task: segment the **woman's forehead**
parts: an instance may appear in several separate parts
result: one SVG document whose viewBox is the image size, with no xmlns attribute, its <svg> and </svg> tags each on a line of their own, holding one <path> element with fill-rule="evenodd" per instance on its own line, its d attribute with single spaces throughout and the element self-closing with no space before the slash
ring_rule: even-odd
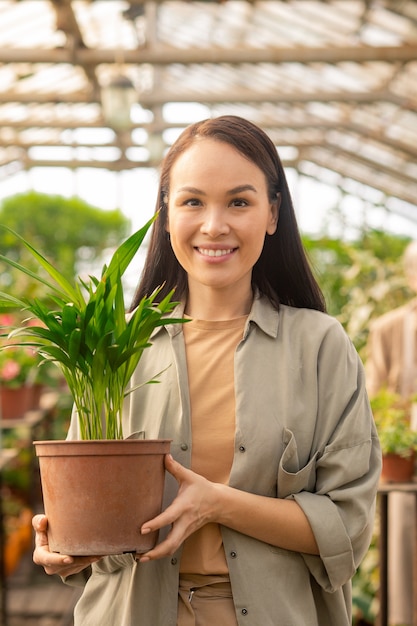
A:
<svg viewBox="0 0 417 626">
<path fill-rule="evenodd" d="M 233 179 L 236 185 L 246 184 L 248 178 L 265 180 L 264 172 L 252 161 L 230 144 L 216 140 L 204 138 L 195 142 L 177 157 L 171 168 L 170 177 L 170 185 L 185 184 L 193 185 L 192 181 L 203 180 L 207 177 L 214 176 L 223 178 L 227 177 Z"/>
</svg>

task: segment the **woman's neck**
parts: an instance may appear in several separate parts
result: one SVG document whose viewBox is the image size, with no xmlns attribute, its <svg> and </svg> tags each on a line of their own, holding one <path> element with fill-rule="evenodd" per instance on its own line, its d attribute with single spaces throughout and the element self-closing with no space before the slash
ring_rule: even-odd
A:
<svg viewBox="0 0 417 626">
<path fill-rule="evenodd" d="M 235 319 L 249 314 L 253 300 L 253 295 L 252 290 L 246 294 L 237 294 L 223 293 L 217 290 L 197 290 L 198 294 L 192 288 L 189 292 L 184 313 L 194 319 L 202 319 L 208 321 L 218 321 Z"/>
</svg>

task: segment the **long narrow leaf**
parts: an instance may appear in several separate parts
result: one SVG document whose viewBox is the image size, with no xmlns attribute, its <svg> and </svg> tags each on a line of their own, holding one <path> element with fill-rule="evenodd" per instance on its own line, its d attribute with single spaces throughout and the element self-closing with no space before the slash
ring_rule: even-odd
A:
<svg viewBox="0 0 417 626">
<path fill-rule="evenodd" d="M 5 225 L 0 225 L 19 239 L 25 246 L 38 262 L 56 282 L 72 301 L 78 301 L 78 293 L 67 279 L 44 257 L 28 242 L 20 235 Z M 55 291 L 59 291 L 55 286 L 49 283 L 39 276 L 23 266 L 14 262 L 0 254 L 0 259 L 11 265 L 40 282 L 41 282 L 50 288 Z"/>
<path fill-rule="evenodd" d="M 112 280 L 113 276 L 118 273 L 122 276 L 140 247 L 149 229 L 158 215 L 154 215 L 143 227 L 128 238 L 116 251 L 113 256 L 105 273 L 107 277 L 108 277 Z"/>
<path fill-rule="evenodd" d="M 53 291 L 62 296 L 66 296 L 66 294 L 58 289 L 57 286 L 51 283 L 45 279 L 29 269 L 14 261 L 1 254 L 0 255 L 0 261 L 4 262 L 32 278 L 38 282 L 43 284 Z"/>
<path fill-rule="evenodd" d="M 24 309 L 27 305 L 27 303 L 23 300 L 19 299 L 16 297 L 6 293 L 2 292 L 0 292 L 0 304 L 3 306 L 15 306 L 19 308 Z M 1 260 L 1 256 L 0 254 L 0 258 Z"/>
</svg>

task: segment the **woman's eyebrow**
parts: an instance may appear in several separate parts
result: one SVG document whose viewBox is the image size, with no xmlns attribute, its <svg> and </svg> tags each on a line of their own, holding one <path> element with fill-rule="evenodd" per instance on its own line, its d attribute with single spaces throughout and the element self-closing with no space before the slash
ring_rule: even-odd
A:
<svg viewBox="0 0 417 626">
<path fill-rule="evenodd" d="M 243 192 L 248 191 L 252 191 L 256 193 L 257 191 L 253 185 L 249 184 L 243 184 L 235 187 L 227 191 L 227 195 L 232 195 Z M 183 186 L 177 190 L 177 193 L 183 192 L 199 194 L 200 195 L 206 195 L 206 192 L 197 188 L 190 186 Z"/>
<path fill-rule="evenodd" d="M 190 186 L 182 186 L 184 187 L 178 188 L 177 193 L 183 192 L 199 194 L 202 195 L 206 195 L 205 192 L 197 188 Z"/>
<path fill-rule="evenodd" d="M 255 187 L 253 185 L 249 184 L 244 184 L 236 187 L 227 192 L 228 194 L 232 195 L 237 193 L 241 193 L 247 191 L 252 191 L 256 193 L 257 191 Z"/>
</svg>

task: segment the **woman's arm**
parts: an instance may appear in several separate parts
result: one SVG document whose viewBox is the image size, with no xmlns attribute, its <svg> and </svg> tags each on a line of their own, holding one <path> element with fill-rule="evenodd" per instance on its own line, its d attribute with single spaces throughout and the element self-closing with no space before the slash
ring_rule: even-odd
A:
<svg viewBox="0 0 417 626">
<path fill-rule="evenodd" d="M 265 542 L 285 549 L 312 554 L 318 554 L 318 548 L 309 523 L 300 506 L 294 501 L 260 496 L 217 483 L 213 483 L 182 466 L 167 454 L 165 462 L 166 469 L 175 477 L 179 484 L 178 495 L 171 505 L 162 513 L 142 526 L 143 535 L 168 525 L 172 525 L 171 531 L 165 540 L 140 558 L 141 562 L 161 558 L 174 553 L 187 537 L 207 523 L 218 523 Z"/>
</svg>

